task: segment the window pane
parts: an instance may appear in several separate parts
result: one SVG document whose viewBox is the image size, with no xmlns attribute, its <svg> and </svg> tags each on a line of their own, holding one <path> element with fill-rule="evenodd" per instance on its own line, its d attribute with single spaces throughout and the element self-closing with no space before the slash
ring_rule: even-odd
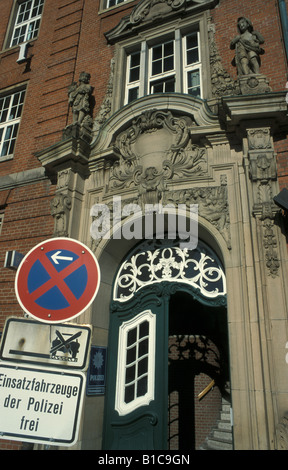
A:
<svg viewBox="0 0 288 470">
<path fill-rule="evenodd" d="M 36 21 L 30 23 L 28 28 L 27 35 L 26 39 L 27 41 L 32 39 L 37 36 L 39 28 L 40 22 L 40 20 L 36 20 Z"/>
<path fill-rule="evenodd" d="M 169 42 L 164 44 L 164 56 L 167 57 L 169 55 L 173 55 L 173 41 L 171 41 Z"/>
<path fill-rule="evenodd" d="M 137 337 L 137 328 L 135 328 L 133 329 L 128 332 L 127 339 L 127 345 L 128 347 L 133 345 L 136 341 Z"/>
<path fill-rule="evenodd" d="M 174 58 L 175 57 L 171 56 L 164 59 L 164 72 L 166 71 L 173 70 L 174 68 Z"/>
<path fill-rule="evenodd" d="M 130 65 L 131 63 L 131 68 L 135 67 L 140 65 L 140 52 L 136 52 L 136 53 L 131 54 Z"/>
<path fill-rule="evenodd" d="M 195 96 L 200 96 L 200 73 L 199 69 L 194 71 L 188 72 L 188 94 Z"/>
<path fill-rule="evenodd" d="M 194 33 L 194 34 L 187 36 L 186 39 L 187 49 L 189 49 L 193 48 L 198 47 L 198 44 L 197 33 Z"/>
<path fill-rule="evenodd" d="M 199 55 L 198 48 L 193 50 L 187 51 L 187 63 L 188 65 L 191 64 L 198 62 L 199 62 Z"/>
<path fill-rule="evenodd" d="M 140 70 L 140 68 L 138 67 L 136 68 L 131 68 L 130 70 L 129 83 L 134 82 L 139 80 Z"/>
<path fill-rule="evenodd" d="M 20 5 L 18 19 L 17 24 L 28 20 L 29 18 L 29 13 L 32 5 L 32 1 L 28 1 L 24 3 L 23 3 Z"/>
<path fill-rule="evenodd" d="M 147 373 L 148 369 L 148 357 L 146 357 L 139 361 L 138 368 L 138 377 L 140 377 L 142 375 Z"/>
<path fill-rule="evenodd" d="M 108 0 L 107 4 L 107 8 L 111 7 L 115 5 L 117 5 L 126 1 L 128 0 Z"/>
<path fill-rule="evenodd" d="M 127 367 L 126 372 L 125 383 L 127 384 L 135 380 L 135 365 L 134 365 L 130 367 Z"/>
<path fill-rule="evenodd" d="M 154 94 L 155 93 L 174 92 L 175 88 L 175 81 L 174 77 L 170 78 L 169 76 L 169 78 L 157 81 L 158 82 L 152 82 L 151 85 L 150 93 Z"/>
<path fill-rule="evenodd" d="M 190 35 L 186 37 L 186 55 L 187 65 L 193 64 L 194 63 L 199 62 L 199 57 L 198 38 L 197 33 L 192 34 L 194 35 Z"/>
<path fill-rule="evenodd" d="M 153 61 L 157 60 L 162 59 L 162 45 L 157 45 L 159 46 L 154 46 L 152 49 L 152 61 Z"/>
<path fill-rule="evenodd" d="M 143 337 L 148 335 L 149 333 L 149 325 L 148 321 L 145 321 L 141 323 L 139 329 L 139 338 L 143 338 Z"/>
<path fill-rule="evenodd" d="M 18 28 L 16 28 L 12 42 L 12 46 L 15 45 L 19 44 L 25 40 L 25 35 L 27 26 L 26 25 Z"/>
<path fill-rule="evenodd" d="M 125 403 L 129 403 L 134 400 L 134 395 L 135 385 L 133 384 L 126 387 L 125 388 L 125 394 L 124 399 Z"/>
<path fill-rule="evenodd" d="M 166 93 L 173 92 L 174 92 L 175 86 L 174 88 L 175 83 L 174 79 L 172 80 L 167 80 L 165 83 L 165 91 Z"/>
<path fill-rule="evenodd" d="M 158 60 L 152 63 L 152 76 L 154 76 L 158 74 L 162 73 L 162 60 Z"/>
<path fill-rule="evenodd" d="M 139 343 L 139 357 L 140 357 L 148 353 L 148 338 L 143 340 Z"/>
<path fill-rule="evenodd" d="M 137 382 L 137 397 L 142 396 L 144 396 L 147 392 L 147 376 L 146 376 L 142 378 Z"/>
<path fill-rule="evenodd" d="M 35 0 L 34 3 L 34 5 L 31 16 L 33 18 L 37 16 L 41 15 L 43 8 L 44 0 Z"/>
<path fill-rule="evenodd" d="M 126 363 L 127 364 L 129 364 L 135 361 L 136 357 L 136 348 L 135 346 L 133 347 L 132 348 L 127 350 Z"/>
<path fill-rule="evenodd" d="M 139 87 L 137 87 L 129 89 L 128 94 L 128 103 L 129 103 L 134 100 L 138 98 L 139 92 Z"/>
</svg>

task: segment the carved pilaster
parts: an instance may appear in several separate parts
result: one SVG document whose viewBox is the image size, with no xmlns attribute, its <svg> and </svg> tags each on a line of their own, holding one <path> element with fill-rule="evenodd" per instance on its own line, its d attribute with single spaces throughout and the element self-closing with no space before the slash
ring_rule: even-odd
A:
<svg viewBox="0 0 288 470">
<path fill-rule="evenodd" d="M 70 213 L 71 209 L 71 198 L 67 195 L 60 193 L 55 196 L 51 202 L 51 214 L 54 219 L 54 237 L 64 237 L 68 236 L 69 218 Z"/>
<path fill-rule="evenodd" d="M 273 200 L 273 196 L 277 188 L 274 188 L 277 176 L 276 160 L 271 133 L 269 127 L 263 127 L 261 128 L 252 128 L 247 130 L 248 151 L 249 165 L 249 175 L 252 182 L 253 200 L 253 214 L 261 221 L 263 237 L 263 245 L 265 252 L 266 266 L 270 275 L 277 276 L 280 265 L 277 240 L 274 225 L 274 221 L 276 210 Z"/>
</svg>

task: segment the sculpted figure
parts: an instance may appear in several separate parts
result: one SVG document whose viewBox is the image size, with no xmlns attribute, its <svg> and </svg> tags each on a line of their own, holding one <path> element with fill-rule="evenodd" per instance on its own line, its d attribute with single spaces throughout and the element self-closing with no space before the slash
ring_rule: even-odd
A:
<svg viewBox="0 0 288 470">
<path fill-rule="evenodd" d="M 90 96 L 92 92 L 92 88 L 89 84 L 91 77 L 89 73 L 81 72 L 79 79 L 79 83 L 75 82 L 68 88 L 69 103 L 72 108 L 73 114 L 73 123 L 77 123 L 82 124 L 83 120 L 90 112 Z"/>
<path fill-rule="evenodd" d="M 260 45 L 264 43 L 264 39 L 259 32 L 254 31 L 251 21 L 244 17 L 240 17 L 237 22 L 237 26 L 239 34 L 231 41 L 230 48 L 235 50 L 235 64 L 237 68 L 238 75 L 259 74 L 260 66 L 260 55 L 264 53 L 264 52 Z"/>
</svg>

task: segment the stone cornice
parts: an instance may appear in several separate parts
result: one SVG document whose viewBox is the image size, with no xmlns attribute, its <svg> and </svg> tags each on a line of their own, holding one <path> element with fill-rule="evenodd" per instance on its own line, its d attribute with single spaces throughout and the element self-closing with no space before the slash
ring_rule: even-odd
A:
<svg viewBox="0 0 288 470">
<path fill-rule="evenodd" d="M 225 122 L 228 130 L 232 130 L 237 126 L 241 125 L 244 121 L 246 126 L 248 120 L 254 121 L 257 120 L 265 120 L 269 119 L 271 126 L 277 126 L 278 130 L 282 129 L 288 130 L 287 105 L 285 98 L 286 98 L 286 92 L 270 92 L 265 94 L 245 95 L 239 95 L 222 97 L 222 108 Z"/>
</svg>

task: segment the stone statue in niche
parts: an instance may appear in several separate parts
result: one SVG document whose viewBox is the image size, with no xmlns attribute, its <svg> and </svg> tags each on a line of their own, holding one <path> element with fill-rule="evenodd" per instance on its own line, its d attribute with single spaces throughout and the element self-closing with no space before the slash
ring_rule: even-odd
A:
<svg viewBox="0 0 288 470">
<path fill-rule="evenodd" d="M 235 49 L 235 57 L 232 63 L 236 65 L 240 91 L 241 94 L 256 94 L 270 92 L 269 80 L 265 76 L 260 73 L 261 62 L 260 57 L 264 52 L 261 46 L 264 42 L 264 39 L 260 33 L 254 30 L 252 23 L 250 20 L 244 17 L 239 17 L 237 23 L 237 27 L 239 34 L 230 42 L 230 49 Z"/>
<path fill-rule="evenodd" d="M 90 102 L 90 98 L 92 93 L 92 87 L 89 83 L 91 77 L 89 73 L 81 72 L 79 79 L 79 83 L 73 82 L 68 89 L 69 104 L 72 108 L 73 116 L 73 123 L 83 124 L 82 123 L 85 117 L 90 115 L 91 106 Z"/>
<path fill-rule="evenodd" d="M 264 39 L 261 34 L 253 29 L 253 25 L 249 19 L 242 17 L 238 18 L 237 26 L 239 34 L 231 41 L 230 48 L 235 50 L 235 62 L 237 69 L 238 75 L 260 74 L 260 57 L 264 52 L 260 45 L 264 43 Z"/>
</svg>

